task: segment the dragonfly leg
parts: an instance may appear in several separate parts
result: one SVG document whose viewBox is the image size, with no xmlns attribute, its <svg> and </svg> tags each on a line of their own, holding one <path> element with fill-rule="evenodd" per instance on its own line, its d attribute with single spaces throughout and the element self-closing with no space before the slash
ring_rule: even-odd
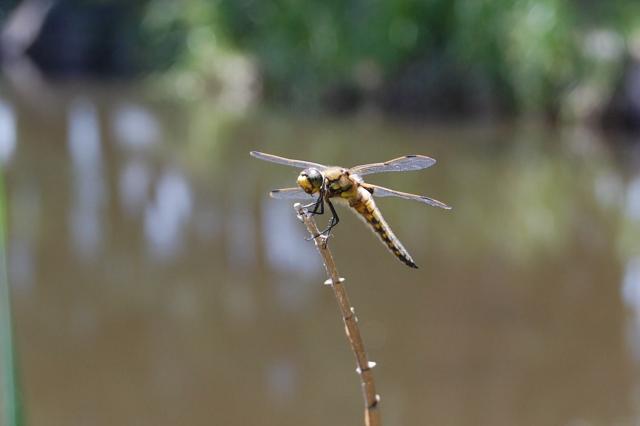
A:
<svg viewBox="0 0 640 426">
<path fill-rule="evenodd" d="M 326 229 L 325 229 L 316 235 L 315 234 L 313 237 L 306 239 L 309 240 L 317 238 L 322 235 L 328 236 L 330 232 L 339 222 L 339 217 L 332 203 L 328 200 L 327 199 L 327 204 L 328 204 L 332 214 L 332 216 Z"/>
<path fill-rule="evenodd" d="M 328 234 L 339 222 L 339 217 L 332 203 L 328 200 L 327 199 L 327 204 L 328 204 L 332 214 L 328 227 L 323 231 L 322 230 L 321 234 Z"/>
<path fill-rule="evenodd" d="M 320 215 L 324 214 L 324 197 L 320 196 L 318 200 L 315 204 L 313 209 L 311 210 L 311 214 L 314 215 Z"/>
<path fill-rule="evenodd" d="M 312 215 L 320 215 L 324 214 L 324 192 L 325 191 L 321 190 L 318 197 L 317 201 L 314 202 L 303 206 L 303 208 L 307 209 L 308 213 Z M 313 206 L 313 208 L 309 211 L 308 209 Z"/>
</svg>

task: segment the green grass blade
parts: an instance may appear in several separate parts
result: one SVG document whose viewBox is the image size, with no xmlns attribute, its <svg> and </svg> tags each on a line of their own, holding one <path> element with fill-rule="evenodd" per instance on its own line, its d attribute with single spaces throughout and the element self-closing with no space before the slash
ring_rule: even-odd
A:
<svg viewBox="0 0 640 426">
<path fill-rule="evenodd" d="M 4 184 L 4 176 L 0 172 L 0 358 L 0 377 L 2 381 L 0 391 L 0 426 L 18 426 L 22 424 L 22 419 L 19 401 L 19 395 L 16 377 L 17 370 L 14 356 L 15 352 L 13 344 L 11 304 L 10 291 L 8 281 L 6 254 L 6 200 Z"/>
</svg>

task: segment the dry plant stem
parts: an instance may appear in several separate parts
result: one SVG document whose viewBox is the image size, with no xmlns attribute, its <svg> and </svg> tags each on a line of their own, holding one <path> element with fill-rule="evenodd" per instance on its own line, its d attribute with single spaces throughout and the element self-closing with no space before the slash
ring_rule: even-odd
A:
<svg viewBox="0 0 640 426">
<path fill-rule="evenodd" d="M 363 341 L 357 323 L 355 312 L 351 305 L 345 288 L 343 284 L 344 279 L 340 278 L 332 255 L 326 244 L 326 237 L 320 236 L 314 238 L 315 244 L 322 258 L 329 279 L 324 283 L 331 285 L 342 316 L 347 337 L 356 358 L 357 370 L 360 376 L 362 389 L 365 405 L 365 426 L 381 426 L 379 410 L 379 397 L 376 392 L 372 369 L 376 364 L 368 361 Z M 294 207 L 300 220 L 305 224 L 312 237 L 318 235 L 319 231 L 315 221 L 298 202 Z"/>
</svg>

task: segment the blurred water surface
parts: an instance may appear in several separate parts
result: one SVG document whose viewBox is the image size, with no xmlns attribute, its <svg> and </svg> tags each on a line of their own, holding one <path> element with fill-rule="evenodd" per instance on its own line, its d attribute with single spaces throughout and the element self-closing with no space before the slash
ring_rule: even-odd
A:
<svg viewBox="0 0 640 426">
<path fill-rule="evenodd" d="M 134 87 L 81 88 L 60 91 L 50 104 L 38 105 L 16 100 L 8 93 L 0 94 L 0 159 L 6 168 L 10 219 L 9 258 L 19 364 L 29 425 L 239 425 L 360 424 L 362 413 L 358 380 L 331 292 L 322 286 L 324 271 L 289 203 L 268 199 L 267 190 L 295 184 L 296 170 L 249 158 L 252 149 L 319 162 L 349 166 L 418 152 L 438 158 L 437 167 L 421 172 L 370 176 L 372 182 L 441 199 L 455 207 L 448 212 L 389 197 L 378 202 L 387 219 L 421 268 L 413 271 L 398 262 L 353 215 L 344 211 L 331 243 L 356 308 L 370 357 L 378 363 L 376 371 L 385 425 L 629 425 L 640 423 L 640 151 L 622 137 L 604 136 L 580 129 L 556 130 L 526 123 L 397 124 L 369 112 L 347 118 L 307 117 L 268 111 L 235 111 L 215 103 L 179 104 L 140 94 Z"/>
</svg>

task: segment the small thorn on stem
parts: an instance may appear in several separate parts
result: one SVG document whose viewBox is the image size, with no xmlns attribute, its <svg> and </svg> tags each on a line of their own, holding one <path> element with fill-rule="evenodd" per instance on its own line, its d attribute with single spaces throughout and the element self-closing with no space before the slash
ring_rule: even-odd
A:
<svg viewBox="0 0 640 426">
<path fill-rule="evenodd" d="M 324 285 L 328 285 L 330 286 L 334 284 L 332 279 L 327 279 L 324 283 Z M 345 278 L 340 277 L 339 279 L 339 283 L 341 283 L 345 282 Z"/>
<path fill-rule="evenodd" d="M 378 394 L 375 395 L 375 401 L 367 408 L 371 410 L 378 408 L 377 407 L 378 405 L 381 400 L 380 395 Z"/>
<path fill-rule="evenodd" d="M 373 361 L 369 361 L 367 367 L 363 369 L 362 369 L 359 367 L 356 368 L 356 372 L 361 375 L 363 371 L 367 371 L 373 368 L 377 365 L 377 363 Z"/>
</svg>

